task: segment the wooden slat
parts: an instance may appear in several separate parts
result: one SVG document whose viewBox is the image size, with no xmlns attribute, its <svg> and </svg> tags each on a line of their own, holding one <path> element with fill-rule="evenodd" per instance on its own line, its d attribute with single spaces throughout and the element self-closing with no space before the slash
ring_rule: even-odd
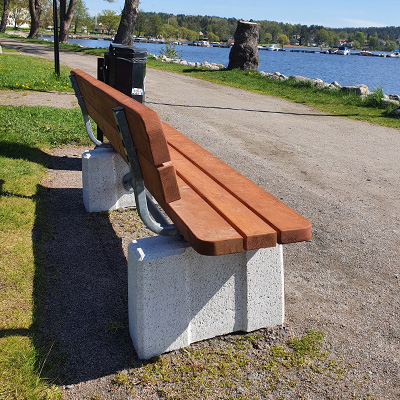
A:
<svg viewBox="0 0 400 400">
<path fill-rule="evenodd" d="M 71 71 L 75 76 L 89 114 L 107 137 L 114 149 L 127 161 L 112 110 L 112 108 L 123 106 L 134 144 L 136 148 L 145 184 L 149 191 L 158 201 L 169 202 L 179 199 L 180 195 L 176 179 L 175 169 L 170 163 L 170 157 L 167 145 L 160 121 L 157 114 L 143 105 L 83 72 L 78 70 Z"/>
<path fill-rule="evenodd" d="M 243 237 L 227 222 L 190 187 L 180 178 L 177 177 L 178 185 L 181 195 L 181 199 L 168 204 L 160 204 L 164 209 L 185 239 L 195 250 L 201 254 L 213 256 L 241 252 L 243 251 Z"/>
<path fill-rule="evenodd" d="M 178 176 L 184 180 L 196 193 L 225 219 L 236 231 L 242 235 L 244 242 L 244 249 L 251 250 L 266 247 L 274 247 L 277 242 L 277 232 L 269 225 L 262 220 L 235 197 L 211 178 L 199 169 L 180 153 L 171 147 L 170 152 L 173 163 L 177 170 Z"/>
<path fill-rule="evenodd" d="M 98 111 L 97 117 L 99 121 L 105 120 L 109 123 L 114 120 L 112 108 L 120 106 L 124 108 L 125 113 L 129 127 L 131 128 L 132 138 L 137 151 L 155 165 L 158 165 L 170 161 L 170 157 L 165 138 L 163 134 L 161 122 L 157 114 L 152 110 L 138 102 L 83 72 L 78 70 L 71 71 L 75 75 L 80 90 L 84 95 L 85 104 L 89 104 Z M 106 132 L 111 135 L 115 135 L 115 131 Z"/>
<path fill-rule="evenodd" d="M 233 169 L 173 128 L 167 124 L 163 123 L 164 133 L 170 146 L 183 154 L 202 170 L 243 203 L 256 214 L 275 229 L 278 234 L 278 243 L 289 243 L 307 240 L 311 239 L 311 226 L 310 222 L 292 209 L 273 196 Z"/>
<path fill-rule="evenodd" d="M 144 182 L 146 187 L 157 201 L 160 203 L 169 203 L 180 199 L 180 194 L 176 178 L 175 168 L 171 162 L 165 163 L 156 167 L 147 160 L 138 153 L 138 157 Z"/>
</svg>

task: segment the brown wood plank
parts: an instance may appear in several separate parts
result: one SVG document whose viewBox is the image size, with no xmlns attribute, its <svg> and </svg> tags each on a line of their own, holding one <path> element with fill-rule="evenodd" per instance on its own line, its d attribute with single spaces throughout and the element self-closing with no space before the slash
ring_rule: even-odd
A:
<svg viewBox="0 0 400 400">
<path fill-rule="evenodd" d="M 177 171 L 178 176 L 184 180 L 197 194 L 225 219 L 228 223 L 234 227 L 236 231 L 242 235 L 244 242 L 244 249 L 251 250 L 267 247 L 272 247 L 276 246 L 277 240 L 277 232 L 269 225 L 261 219 L 235 197 L 211 178 L 199 169 L 180 153 L 171 147 L 170 152 L 173 163 Z"/>
<path fill-rule="evenodd" d="M 109 123 L 114 120 L 112 108 L 120 106 L 124 107 L 126 116 L 131 132 L 133 141 L 137 150 L 145 157 L 156 165 L 170 161 L 170 157 L 159 117 L 154 111 L 89 75 L 79 70 L 74 70 L 71 72 L 75 75 L 79 87 L 84 96 L 85 104 L 89 104 L 98 111 L 97 119 L 101 120 L 105 120 Z M 109 134 L 114 136 L 114 131 L 110 131 Z"/>
<path fill-rule="evenodd" d="M 143 179 L 146 187 L 157 201 L 160 203 L 169 203 L 181 198 L 176 178 L 175 168 L 171 162 L 165 163 L 156 167 L 138 153 L 138 157 L 141 168 Z"/>
<path fill-rule="evenodd" d="M 158 115 L 146 107 L 87 74 L 77 70 L 71 71 L 75 76 L 89 114 L 107 137 L 114 149 L 127 161 L 126 157 L 113 115 L 112 108 L 123 106 L 133 141 L 137 151 L 139 161 L 146 186 L 150 192 L 158 201 L 169 202 L 179 199 L 180 195 L 176 180 L 175 168 L 170 164 L 170 157 L 167 145 Z"/>
<path fill-rule="evenodd" d="M 181 199 L 168 204 L 160 204 L 189 244 L 198 252 L 205 255 L 219 255 L 235 253 L 243 251 L 243 237 L 227 222 L 190 187 L 179 177 L 177 179 L 179 190 L 181 194 Z"/>
<path fill-rule="evenodd" d="M 262 219 L 276 230 L 278 234 L 278 243 L 289 243 L 307 240 L 311 239 L 311 226 L 310 222 L 292 209 L 270 194 L 236 171 L 176 130 L 167 124 L 163 122 L 164 133 L 166 136 L 168 144 L 173 148 L 182 153 L 208 175 L 214 179 L 234 196 L 241 201 L 250 209 Z"/>
</svg>

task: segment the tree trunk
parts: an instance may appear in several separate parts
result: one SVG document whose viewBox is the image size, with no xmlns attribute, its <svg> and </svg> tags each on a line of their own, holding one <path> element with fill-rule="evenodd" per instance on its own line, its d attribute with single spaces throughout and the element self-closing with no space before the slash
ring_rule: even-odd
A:
<svg viewBox="0 0 400 400">
<path fill-rule="evenodd" d="M 231 50 L 229 56 L 229 62 L 228 69 L 240 68 L 242 70 L 258 70 L 259 60 L 258 49 L 259 27 L 256 23 L 244 21 L 239 21 L 237 27 L 234 37 L 234 45 Z"/>
<path fill-rule="evenodd" d="M 10 1 L 8 0 L 4 0 L 4 4 L 3 13 L 0 26 L 0 33 L 4 33 L 6 29 L 7 21 L 9 14 L 9 5 Z"/>
<path fill-rule="evenodd" d="M 62 43 L 66 43 L 68 40 L 68 35 L 71 23 L 73 18 L 75 5 L 76 4 L 76 0 L 70 0 L 69 3 L 68 10 L 66 7 L 66 0 L 60 0 L 60 25 L 59 42 Z"/>
<path fill-rule="evenodd" d="M 115 43 L 132 46 L 133 42 L 133 37 L 137 15 L 138 13 L 139 0 L 125 0 L 125 3 L 120 22 L 114 41 Z"/>
<path fill-rule="evenodd" d="M 38 36 L 39 27 L 40 19 L 42 8 L 41 0 L 29 0 L 29 9 L 31 18 L 31 22 L 30 31 L 28 37 L 29 38 L 37 38 Z"/>
</svg>

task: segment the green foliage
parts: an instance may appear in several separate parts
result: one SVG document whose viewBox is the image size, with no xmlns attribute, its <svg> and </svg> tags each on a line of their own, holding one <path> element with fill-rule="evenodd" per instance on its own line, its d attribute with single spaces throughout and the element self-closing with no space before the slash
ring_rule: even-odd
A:
<svg viewBox="0 0 400 400">
<path fill-rule="evenodd" d="M 385 96 L 381 87 L 380 87 L 373 89 L 372 93 L 368 94 L 362 102 L 363 102 L 365 106 L 370 107 L 378 107 L 378 108 L 382 107 L 382 98 Z"/>
<path fill-rule="evenodd" d="M 161 48 L 160 52 L 160 56 L 165 56 L 171 59 L 181 59 L 182 55 L 182 51 L 178 52 L 176 49 L 176 44 L 166 43 L 164 47 Z"/>
<path fill-rule="evenodd" d="M 108 10 L 104 10 L 99 14 L 98 18 L 98 22 L 103 24 L 103 26 L 107 29 L 107 33 L 109 34 L 113 31 L 116 31 L 117 28 L 121 18 L 120 17 L 115 11 Z"/>
<path fill-rule="evenodd" d="M 280 36 L 279 34 L 278 42 L 282 47 L 288 44 L 289 44 L 289 39 L 285 34 L 281 34 Z"/>
</svg>

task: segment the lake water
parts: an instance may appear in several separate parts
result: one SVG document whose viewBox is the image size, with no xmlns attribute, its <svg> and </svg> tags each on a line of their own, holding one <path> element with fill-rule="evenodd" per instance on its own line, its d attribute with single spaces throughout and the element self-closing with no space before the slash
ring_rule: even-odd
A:
<svg viewBox="0 0 400 400">
<path fill-rule="evenodd" d="M 298 75 L 310 78 L 319 78 L 328 83 L 336 81 L 343 86 L 361 84 L 367 85 L 370 90 L 381 86 L 385 94 L 400 94 L 400 81 L 399 77 L 400 67 L 400 58 L 378 57 L 365 57 L 353 55 L 343 56 L 331 54 L 269 51 L 261 50 L 259 54 L 259 70 L 272 73 L 279 72 L 287 76 Z M 182 60 L 197 62 L 207 61 L 211 63 L 218 63 L 228 66 L 230 48 L 200 47 L 183 45 L 175 47 L 178 52 L 182 51 Z M 90 47 L 109 47 L 110 41 L 100 40 L 70 39 L 70 43 L 75 43 Z M 134 45 L 141 48 L 146 48 L 149 53 L 158 55 L 164 45 L 151 43 L 135 43 Z"/>
</svg>

